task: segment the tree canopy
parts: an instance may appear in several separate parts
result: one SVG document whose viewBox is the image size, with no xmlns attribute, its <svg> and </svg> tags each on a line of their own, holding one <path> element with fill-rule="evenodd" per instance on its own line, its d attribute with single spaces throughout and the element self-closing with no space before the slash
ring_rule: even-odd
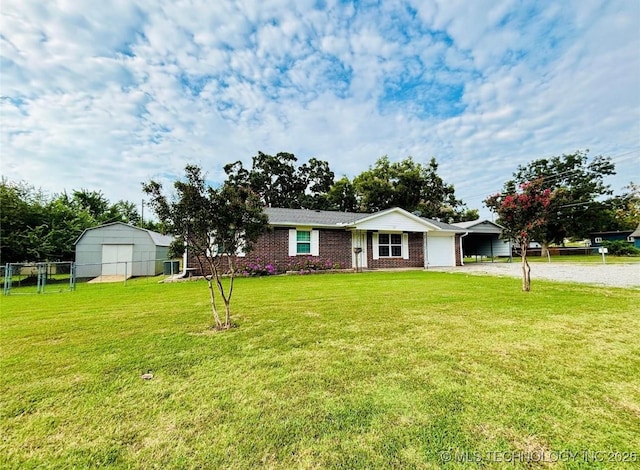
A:
<svg viewBox="0 0 640 470">
<path fill-rule="evenodd" d="M 455 197 L 455 190 L 453 185 L 445 183 L 443 179 L 437 174 L 438 164 L 433 157 L 426 166 L 409 157 L 397 162 L 391 162 L 387 156 L 383 156 L 376 161 L 375 165 L 354 178 L 353 184 L 359 209 L 366 212 L 378 211 L 393 207 L 400 207 L 410 212 L 418 212 L 425 217 L 438 219 L 449 223 L 475 219 L 479 216 L 477 211 L 467 209 L 463 202 Z"/>
<path fill-rule="evenodd" d="M 609 157 L 597 156 L 590 160 L 588 158 L 588 151 L 576 151 L 575 153 L 535 160 L 524 166 L 519 166 L 512 179 L 505 184 L 505 188 L 512 188 L 521 184 L 537 180 L 543 189 L 551 189 L 555 194 L 545 229 L 537 240 L 547 247 L 549 243 L 562 243 L 565 238 L 585 238 L 592 232 L 601 227 L 604 207 L 600 198 L 612 194 L 610 187 L 603 182 L 606 176 L 615 174 L 615 167 Z"/>
<path fill-rule="evenodd" d="M 387 156 L 380 157 L 374 165 L 351 180 L 346 175 L 336 180 L 334 173 L 327 162 L 313 158 L 297 167 L 297 159 L 292 153 L 280 152 L 274 156 L 260 152 L 253 158 L 251 169 L 246 169 L 240 161 L 228 164 L 224 168 L 230 183 L 247 186 L 258 195 L 265 206 L 287 208 L 333 210 L 355 212 L 374 212 L 393 207 L 400 207 L 411 212 L 420 212 L 422 216 L 453 222 L 478 218 L 478 210 L 468 210 L 463 202 L 456 198 L 453 185 L 446 183 L 437 173 L 438 165 L 434 157 L 426 166 L 414 161 L 411 156 L 397 162 L 391 162 Z"/>
<path fill-rule="evenodd" d="M 100 191 L 76 190 L 69 194 L 65 193 L 49 196 L 25 182 L 14 182 L 4 179 L 0 183 L 0 259 L 1 263 L 53 261 L 73 261 L 75 254 L 74 242 L 85 229 L 105 223 L 119 221 L 127 223 L 138 224 L 140 220 L 135 204 L 122 200 L 112 205 Z"/>
<path fill-rule="evenodd" d="M 246 187 L 255 193 L 266 207 L 317 209 L 330 209 L 331 207 L 327 199 L 327 195 L 334 181 L 334 175 L 327 162 L 312 158 L 306 163 L 296 167 L 297 159 L 293 153 L 280 152 L 273 156 L 259 151 L 257 156 L 252 158 L 252 168 L 247 170 L 240 161 L 225 165 L 224 170 L 228 177 L 228 182 L 233 185 Z"/>
</svg>

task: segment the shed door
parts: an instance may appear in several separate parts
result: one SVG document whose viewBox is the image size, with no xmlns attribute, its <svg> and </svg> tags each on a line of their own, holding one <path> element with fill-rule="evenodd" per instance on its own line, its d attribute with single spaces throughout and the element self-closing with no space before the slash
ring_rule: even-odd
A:
<svg viewBox="0 0 640 470">
<path fill-rule="evenodd" d="M 131 278 L 133 266 L 133 245 L 129 244 L 130 245 L 102 245 L 102 275 L 119 275 L 124 276 L 126 271 L 126 276 Z"/>
<path fill-rule="evenodd" d="M 427 239 L 428 263 L 429 266 L 455 266 L 454 237 L 442 237 L 428 236 Z"/>
</svg>

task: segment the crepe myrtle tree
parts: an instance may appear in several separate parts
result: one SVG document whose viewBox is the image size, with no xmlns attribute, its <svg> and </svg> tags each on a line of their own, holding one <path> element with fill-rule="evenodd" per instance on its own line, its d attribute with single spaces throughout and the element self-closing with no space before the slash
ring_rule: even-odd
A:
<svg viewBox="0 0 640 470">
<path fill-rule="evenodd" d="M 143 184 L 143 191 L 150 196 L 149 204 L 168 231 L 177 235 L 173 248 L 177 251 L 187 249 L 196 260 L 207 282 L 214 321 L 216 330 L 225 330 L 231 327 L 230 307 L 236 271 L 237 253 L 250 251 L 257 238 L 268 228 L 268 219 L 263 210 L 263 205 L 258 196 L 245 186 L 234 184 L 227 181 L 220 187 L 215 189 L 205 183 L 205 179 L 200 168 L 194 165 L 186 165 L 185 170 L 185 179 L 174 182 L 175 196 L 169 200 L 163 193 L 162 185 L 154 180 Z M 216 301 L 216 290 L 224 304 L 224 322 L 221 318 Z"/>
<path fill-rule="evenodd" d="M 499 217 L 499 223 L 503 226 L 502 237 L 513 241 L 521 247 L 522 270 L 522 290 L 526 292 L 531 290 L 530 268 L 527 258 L 527 252 L 530 242 L 534 240 L 540 240 L 546 229 L 551 215 L 552 202 L 556 194 L 550 189 L 545 187 L 543 179 L 542 178 L 523 183 L 516 187 L 514 183 L 507 183 L 503 192 L 488 197 L 484 202 L 487 207 L 497 213 Z"/>
</svg>

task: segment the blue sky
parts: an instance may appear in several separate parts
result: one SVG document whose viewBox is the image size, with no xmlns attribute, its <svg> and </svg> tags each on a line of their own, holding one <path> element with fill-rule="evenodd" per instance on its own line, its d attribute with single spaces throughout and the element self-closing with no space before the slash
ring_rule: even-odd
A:
<svg viewBox="0 0 640 470">
<path fill-rule="evenodd" d="M 441 175 L 470 207 L 482 209 L 482 199 L 499 190 L 519 164 L 580 149 L 613 157 L 619 175 L 608 180 L 617 192 L 631 181 L 640 182 L 640 2 L 633 0 L 607 1 L 586 0 L 554 2 L 422 0 L 418 1 L 258 0 L 175 1 L 3 0 L 0 10 L 0 139 L 3 177 L 26 181 L 51 193 L 83 188 L 102 191 L 111 200 L 141 201 L 140 183 L 152 178 L 169 182 L 180 176 L 186 163 L 200 164 L 214 183 L 223 180 L 223 164 L 241 159 L 247 166 L 259 150 L 267 153 L 292 152 L 303 162 L 312 157 L 327 160 L 338 177 L 358 175 L 384 154 L 394 161 L 410 156 L 423 163 L 436 156 Z"/>
</svg>

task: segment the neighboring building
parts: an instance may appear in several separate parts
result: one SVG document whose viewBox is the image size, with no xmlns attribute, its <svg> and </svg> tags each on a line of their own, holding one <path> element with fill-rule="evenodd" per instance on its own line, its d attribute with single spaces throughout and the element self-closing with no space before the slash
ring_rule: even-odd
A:
<svg viewBox="0 0 640 470">
<path fill-rule="evenodd" d="M 624 231 L 614 231 L 592 232 L 590 236 L 591 247 L 598 247 L 602 246 L 602 242 L 607 241 L 617 241 L 622 240 L 632 242 L 631 238 L 633 231 L 631 230 Z"/>
<path fill-rule="evenodd" d="M 504 240 L 500 238 L 502 228 L 500 225 L 490 221 L 478 219 L 478 220 L 456 223 L 452 225 L 467 230 L 469 233 L 462 238 L 462 249 L 464 257 L 473 257 L 482 256 L 491 258 L 501 256 L 510 257 L 512 252 L 511 244 L 509 240 Z"/>
<path fill-rule="evenodd" d="M 119 222 L 114 222 L 85 230 L 75 242 L 76 252 L 76 277 L 81 278 L 89 278 L 113 275 L 132 277 L 133 276 L 153 276 L 162 272 L 163 260 L 167 259 L 169 246 L 173 240 L 173 237 Z"/>
<path fill-rule="evenodd" d="M 635 230 L 635 231 L 630 234 L 629 238 L 636 248 L 640 248 L 640 223 Z"/>
<path fill-rule="evenodd" d="M 394 208 L 371 214 L 297 209 L 265 208 L 271 229 L 261 236 L 251 252 L 243 255 L 246 262 L 259 259 L 263 262 L 285 267 L 292 256 L 311 256 L 330 261 L 344 268 L 378 269 L 383 268 L 427 268 L 431 266 L 454 266 L 461 265 L 460 237 L 466 230 L 434 220 L 419 217 L 400 208 Z M 190 257 L 188 261 L 189 267 L 197 274 L 199 269 L 196 260 Z"/>
</svg>

